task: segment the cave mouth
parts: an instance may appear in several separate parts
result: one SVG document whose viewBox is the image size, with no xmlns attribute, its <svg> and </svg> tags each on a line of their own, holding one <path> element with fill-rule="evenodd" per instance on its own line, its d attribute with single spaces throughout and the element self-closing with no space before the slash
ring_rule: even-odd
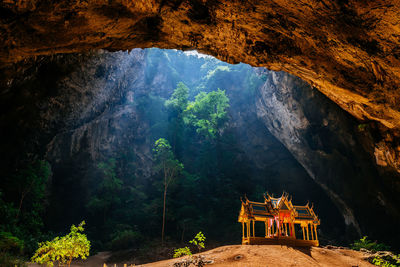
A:
<svg viewBox="0 0 400 267">
<path fill-rule="evenodd" d="M 155 142 L 161 138 L 168 140 L 174 158 L 183 164 L 184 168 L 168 189 L 165 232 L 167 241 L 173 243 L 185 241 L 201 230 L 212 244 L 240 243 L 241 226 L 237 221 L 241 197 L 245 195 L 250 199 L 261 200 L 266 191 L 279 195 L 284 191 L 289 193 L 299 205 L 311 201 L 322 222 L 320 236 L 321 243 L 347 244 L 358 235 L 357 230 L 345 225 L 342 212 L 332 200 L 332 196 L 316 182 L 313 169 L 293 151 L 297 151 L 286 138 L 298 138 L 305 151 L 317 151 L 334 155 L 335 162 L 343 159 L 334 153 L 340 151 L 344 156 L 353 153 L 342 139 L 335 136 L 336 126 L 329 128 L 334 118 L 327 116 L 336 111 L 345 120 L 351 121 L 339 108 L 303 81 L 285 73 L 278 73 L 244 64 L 232 65 L 193 51 L 151 49 L 135 49 L 129 52 L 113 52 L 99 51 L 86 54 L 62 54 L 33 61 L 20 69 L 24 78 L 15 77 L 9 86 L 8 113 L 15 121 L 4 121 L 10 130 L 6 136 L 13 160 L 23 162 L 44 158 L 51 166 L 52 176 L 46 201 L 43 223 L 52 231 L 59 232 L 85 218 L 87 225 L 87 232 L 96 250 L 119 250 L 138 246 L 144 241 L 159 240 L 161 232 L 163 184 L 154 156 Z M 4 196 L 12 200 L 11 192 L 4 192 Z M 228 106 L 220 102 L 224 97 L 228 99 Z M 175 94 L 180 87 L 182 94 Z"/>
</svg>

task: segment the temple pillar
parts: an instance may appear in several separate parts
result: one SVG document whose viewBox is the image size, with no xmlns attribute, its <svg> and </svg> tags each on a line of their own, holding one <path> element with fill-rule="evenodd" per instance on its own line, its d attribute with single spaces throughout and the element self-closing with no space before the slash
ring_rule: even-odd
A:
<svg viewBox="0 0 400 267">
<path fill-rule="evenodd" d="M 310 225 L 310 228 L 312 240 L 314 240 L 314 230 L 313 227 L 314 229 L 313 225 Z"/>
<path fill-rule="evenodd" d="M 252 224 L 253 228 L 253 237 L 255 237 L 255 222 L 253 219 L 253 226 Z"/>
<path fill-rule="evenodd" d="M 294 223 L 290 224 L 292 225 L 292 237 L 296 238 L 295 225 Z"/>
<path fill-rule="evenodd" d="M 275 234 L 274 229 L 274 221 L 272 221 L 271 229 L 272 227 L 271 231 L 272 229 L 272 235 L 274 235 Z"/>
<path fill-rule="evenodd" d="M 288 231 L 287 223 L 284 223 L 285 227 L 285 236 L 288 236 L 288 232 L 287 229 Z"/>
<path fill-rule="evenodd" d="M 303 240 L 305 240 L 305 235 L 304 226 L 300 226 L 302 227 L 303 236 Z"/>
<path fill-rule="evenodd" d="M 307 239 L 308 241 L 309 239 L 309 232 L 308 228 L 309 228 L 307 223 L 306 233 Z"/>
<path fill-rule="evenodd" d="M 317 227 L 318 226 L 314 225 L 315 235 L 315 240 L 318 240 L 317 231 Z"/>
<path fill-rule="evenodd" d="M 279 220 L 278 231 L 278 237 L 282 236 L 281 235 L 281 229 L 282 225 Z"/>
<path fill-rule="evenodd" d="M 242 238 L 246 237 L 245 236 L 244 222 L 242 222 Z"/>
</svg>

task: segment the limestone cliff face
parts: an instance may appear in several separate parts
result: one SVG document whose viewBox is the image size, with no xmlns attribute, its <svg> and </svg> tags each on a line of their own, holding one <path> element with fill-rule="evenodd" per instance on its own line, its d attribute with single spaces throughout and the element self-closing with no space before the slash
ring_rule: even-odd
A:
<svg viewBox="0 0 400 267">
<path fill-rule="evenodd" d="M 143 71 L 143 59 L 144 51 L 136 50 L 131 53 L 123 52 L 113 54 L 100 52 L 83 55 L 59 55 L 52 57 L 44 57 L 17 64 L 2 72 L 1 83 L 1 90 L 2 96 L 1 100 L 2 112 L 1 118 L 2 128 L 7 130 L 1 132 L 2 147 L 8 154 L 2 154 L 4 169 L 8 170 L 15 167 L 15 159 L 22 159 L 34 154 L 43 155 L 46 151 L 46 145 L 58 134 L 62 134 L 80 127 L 114 107 L 124 99 L 130 97 L 126 91 L 127 84 L 133 86 L 140 82 L 141 75 L 135 72 Z M 90 154 L 96 157 L 97 147 L 93 147 Z M 134 65 L 125 66 L 129 63 Z"/>
<path fill-rule="evenodd" d="M 375 140 L 374 150 L 379 164 L 399 168 L 400 97 L 399 93 L 400 81 L 400 3 L 394 0 L 365 1 L 361 0 L 342 1 L 330 0 L 320 1 L 314 0 L 292 1 L 288 0 L 264 1 L 165 0 L 133 1 L 78 1 L 58 2 L 41 0 L 29 1 L 3 1 L 0 5 L 0 61 L 4 64 L 22 60 L 34 56 L 61 53 L 83 52 L 93 49 L 103 48 L 113 51 L 149 47 L 188 49 L 197 49 L 229 62 L 242 62 L 275 70 L 283 70 L 297 76 L 310 83 L 355 117 L 366 122 L 375 121 L 381 123 L 381 140 Z"/>
<path fill-rule="evenodd" d="M 375 159 L 365 149 L 371 142 L 368 126 L 359 123 L 324 96 L 297 78 L 282 72 L 269 72 L 267 80 L 259 90 L 259 96 L 256 103 L 258 116 L 274 136 L 283 143 L 310 175 L 326 192 L 337 205 L 344 217 L 347 225 L 352 225 L 359 234 L 364 233 L 368 227 L 379 224 L 380 218 L 389 218 L 393 227 L 400 218 L 400 210 L 396 203 L 400 203 L 398 195 L 400 185 L 397 181 L 399 176 L 391 173 L 387 175 L 381 173 L 374 163 Z M 384 236 L 385 230 L 380 230 L 376 227 L 373 234 Z"/>
</svg>

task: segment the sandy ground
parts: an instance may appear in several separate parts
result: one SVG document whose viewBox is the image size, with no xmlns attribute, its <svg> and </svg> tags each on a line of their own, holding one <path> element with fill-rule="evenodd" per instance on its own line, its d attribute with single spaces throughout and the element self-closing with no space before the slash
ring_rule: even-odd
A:
<svg viewBox="0 0 400 267">
<path fill-rule="evenodd" d="M 374 266 L 362 259 L 363 254 L 359 252 L 345 249 L 330 249 L 313 247 L 311 248 L 295 248 L 277 245 L 236 245 L 234 246 L 227 246 L 221 247 L 202 253 L 206 260 L 212 260 L 214 264 L 206 265 L 212 267 L 263 267 L 312 266 L 344 266 L 356 266 L 360 267 L 365 266 Z M 163 267 L 171 266 L 178 260 L 175 259 L 142 265 L 144 267 Z"/>
<path fill-rule="evenodd" d="M 330 248 L 332 249 L 315 247 L 309 248 L 296 248 L 277 245 L 234 245 L 232 246 L 225 246 L 194 255 L 203 255 L 207 261 L 211 261 L 213 263 L 205 265 L 212 267 L 279 267 L 295 266 L 304 267 L 310 266 L 333 267 L 344 266 L 353 267 L 374 266 L 363 259 L 363 253 L 356 251 L 346 249 Z M 102 267 L 109 254 L 105 252 L 103 252 L 88 258 L 85 262 L 76 262 L 70 267 L 78 267 L 82 266 L 93 267 Z M 172 259 L 168 260 L 135 266 L 149 267 L 171 267 L 180 259 Z M 108 267 L 115 267 L 114 264 L 107 264 Z M 35 267 L 39 265 L 30 264 L 29 267 Z M 118 267 L 123 267 L 123 264 L 115 264 Z"/>
</svg>

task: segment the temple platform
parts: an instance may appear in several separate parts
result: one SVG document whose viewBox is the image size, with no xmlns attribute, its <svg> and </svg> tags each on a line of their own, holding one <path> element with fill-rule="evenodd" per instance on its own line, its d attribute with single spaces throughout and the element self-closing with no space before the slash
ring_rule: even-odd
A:
<svg viewBox="0 0 400 267">
<path fill-rule="evenodd" d="M 244 237 L 246 238 L 242 238 L 242 244 L 249 245 L 283 245 L 296 247 L 311 246 L 319 246 L 319 241 L 317 240 L 301 240 L 289 237 L 273 237 L 269 238 L 259 237 Z"/>
</svg>

